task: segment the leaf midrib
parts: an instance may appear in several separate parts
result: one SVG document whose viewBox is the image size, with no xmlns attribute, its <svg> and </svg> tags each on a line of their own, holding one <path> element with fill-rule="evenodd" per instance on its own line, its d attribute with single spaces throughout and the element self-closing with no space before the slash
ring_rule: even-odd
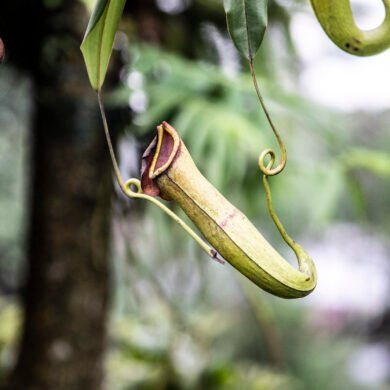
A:
<svg viewBox="0 0 390 390">
<path fill-rule="evenodd" d="M 102 89 L 101 88 L 101 62 L 103 46 L 103 38 L 106 27 L 106 24 L 107 16 L 110 5 L 111 0 L 108 0 L 104 11 L 102 15 L 103 25 L 99 37 L 99 42 L 101 42 L 98 49 L 97 67 L 98 71 L 98 90 Z"/>
<path fill-rule="evenodd" d="M 247 3 L 246 0 L 242 0 L 244 13 L 245 25 L 247 36 L 248 49 L 249 57 L 249 61 L 252 62 L 253 60 L 252 50 L 250 41 L 249 32 L 249 28 L 247 15 L 247 11 L 246 7 Z"/>
</svg>

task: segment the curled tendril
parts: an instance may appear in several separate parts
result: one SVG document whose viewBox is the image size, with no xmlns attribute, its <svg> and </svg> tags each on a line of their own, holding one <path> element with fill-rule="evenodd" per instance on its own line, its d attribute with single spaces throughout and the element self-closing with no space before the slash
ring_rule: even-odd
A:
<svg viewBox="0 0 390 390">
<path fill-rule="evenodd" d="M 260 170 L 263 174 L 268 176 L 268 173 L 265 173 L 270 171 L 273 166 L 275 162 L 275 152 L 271 149 L 265 149 L 260 155 L 258 161 L 258 165 Z M 270 160 L 269 161 L 266 167 L 265 164 L 264 166 L 265 160 L 267 156 L 268 156 Z"/>
<path fill-rule="evenodd" d="M 224 262 L 218 255 L 216 250 L 205 243 L 194 230 L 189 227 L 186 223 L 171 210 L 167 207 L 161 202 L 155 198 L 151 196 L 144 194 L 142 189 L 140 180 L 135 178 L 131 178 L 126 181 L 124 191 L 125 195 L 131 198 L 135 198 L 144 199 L 152 203 L 158 207 L 170 217 L 184 229 L 199 245 L 207 254 L 219 263 L 224 264 Z M 131 190 L 131 186 L 136 186 L 136 191 Z"/>
<path fill-rule="evenodd" d="M 268 148 L 261 153 L 258 160 L 258 166 L 263 175 L 263 183 L 265 188 L 267 201 L 268 210 L 271 217 L 280 234 L 285 242 L 294 252 L 297 258 L 300 271 L 306 274 L 309 279 L 313 274 L 316 279 L 316 271 L 311 258 L 309 254 L 304 250 L 302 246 L 297 243 L 289 236 L 277 215 L 273 207 L 271 191 L 267 176 L 274 176 L 281 172 L 285 167 L 287 160 L 287 152 L 283 141 L 272 121 L 268 111 L 264 103 L 258 84 L 254 68 L 253 60 L 250 60 L 249 62 L 252 79 L 258 99 L 270 126 L 277 140 L 280 151 L 280 160 L 278 165 L 274 168 L 276 157 L 274 150 Z M 268 157 L 268 163 L 265 162 Z"/>
<path fill-rule="evenodd" d="M 267 149 L 262 152 L 259 158 L 259 167 L 262 173 L 267 176 L 272 176 L 276 175 L 282 171 L 285 167 L 287 159 L 287 154 L 286 149 L 284 143 L 275 126 L 266 107 L 260 91 L 255 72 L 254 67 L 253 61 L 249 61 L 250 70 L 253 83 L 258 99 L 263 110 L 266 116 L 268 122 L 277 140 L 279 147 L 281 156 L 279 164 L 274 168 L 273 167 L 275 160 L 275 152 L 271 149 Z M 271 159 L 271 163 L 265 164 L 265 160 L 268 155 Z"/>
<path fill-rule="evenodd" d="M 265 189 L 267 201 L 268 210 L 271 217 L 274 223 L 286 244 L 293 250 L 297 258 L 299 266 L 300 271 L 305 273 L 309 276 L 314 271 L 307 267 L 310 257 L 303 247 L 297 243 L 289 236 L 280 220 L 277 215 L 274 209 L 273 204 L 270 186 L 268 180 L 268 175 L 263 173 L 263 182 Z M 259 158 L 258 165 L 260 170 L 264 172 L 262 168 L 264 165 L 264 160 L 267 155 L 271 158 L 270 159 L 265 169 L 270 169 L 273 165 L 275 161 L 275 155 L 274 150 L 268 149 L 263 151 Z"/>
<path fill-rule="evenodd" d="M 128 197 L 133 198 L 139 198 L 143 197 L 143 191 L 142 189 L 140 180 L 135 178 L 131 178 L 127 180 L 125 184 L 125 193 Z M 136 191 L 133 191 L 131 187 L 131 186 L 135 186 L 136 187 Z"/>
</svg>

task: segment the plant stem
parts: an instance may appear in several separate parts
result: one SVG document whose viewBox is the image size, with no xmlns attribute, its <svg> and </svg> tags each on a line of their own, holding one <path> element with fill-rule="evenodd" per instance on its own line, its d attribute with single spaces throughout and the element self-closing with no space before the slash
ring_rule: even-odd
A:
<svg viewBox="0 0 390 390">
<path fill-rule="evenodd" d="M 109 130 L 106 116 L 100 92 L 99 90 L 97 93 L 98 102 L 101 116 L 108 147 L 112 162 L 114 170 L 118 183 L 120 186 L 123 192 L 127 195 L 126 186 L 125 182 L 122 177 L 120 171 L 118 163 L 115 154 L 110 134 Z"/>
<path fill-rule="evenodd" d="M 264 175 L 271 176 L 278 174 L 284 169 L 287 159 L 287 154 L 285 146 L 283 141 L 276 128 L 266 107 L 262 96 L 260 90 L 254 68 L 253 58 L 249 62 L 250 70 L 253 83 L 258 99 L 267 119 L 268 122 L 276 138 L 279 145 L 281 155 L 281 159 L 277 167 L 273 168 L 272 169 L 272 165 L 266 167 L 264 160 L 267 155 L 274 156 L 275 152 L 271 149 L 267 149 L 263 151 L 259 159 L 259 166 Z"/>
</svg>

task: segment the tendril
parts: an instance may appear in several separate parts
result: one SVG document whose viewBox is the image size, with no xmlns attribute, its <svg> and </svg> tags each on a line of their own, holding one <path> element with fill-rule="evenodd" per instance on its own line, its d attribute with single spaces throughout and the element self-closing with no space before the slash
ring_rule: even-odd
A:
<svg viewBox="0 0 390 390">
<path fill-rule="evenodd" d="M 279 164 L 274 168 L 273 168 L 276 158 L 274 150 L 270 149 L 265 149 L 260 155 L 258 161 L 258 166 L 263 175 L 263 183 L 265 188 L 267 201 L 268 210 L 271 217 L 280 234 L 285 242 L 294 252 L 297 258 L 300 271 L 306 274 L 308 278 L 312 277 L 316 277 L 316 271 L 311 258 L 309 254 L 304 250 L 302 246 L 297 243 L 289 236 L 277 215 L 274 209 L 273 204 L 270 186 L 268 180 L 268 176 L 274 176 L 281 172 L 285 167 L 287 159 L 287 153 L 284 143 L 274 125 L 262 98 L 255 73 L 253 61 L 249 62 L 253 82 L 260 104 L 266 116 L 270 126 L 278 142 L 281 156 Z M 269 160 L 266 165 L 266 160 L 267 156 Z"/>
<path fill-rule="evenodd" d="M 126 181 L 125 188 L 125 195 L 126 195 L 130 198 L 141 198 L 145 196 L 143 192 L 140 180 L 135 178 L 131 178 Z M 132 190 L 132 186 L 136 186 L 136 191 Z"/>
<path fill-rule="evenodd" d="M 273 167 L 275 160 L 275 152 L 271 149 L 267 149 L 262 152 L 259 158 L 259 167 L 262 173 L 267 176 L 272 176 L 276 175 L 281 172 L 284 168 L 286 164 L 287 158 L 287 154 L 286 149 L 284 143 L 275 126 L 265 105 L 264 101 L 262 97 L 255 73 L 253 60 L 250 60 L 249 63 L 252 80 L 254 85 L 257 97 L 264 112 L 268 122 L 277 140 L 279 146 L 281 158 L 279 163 L 274 169 Z M 270 157 L 270 160 L 272 163 L 265 164 L 265 160 L 267 156 Z"/>
<path fill-rule="evenodd" d="M 276 157 L 274 150 L 269 148 L 264 150 L 260 155 L 258 161 L 258 166 L 263 175 L 263 183 L 265 188 L 268 208 L 269 213 L 275 225 L 286 243 L 296 254 L 299 262 L 299 247 L 291 237 L 287 233 L 276 213 L 273 207 L 272 196 L 268 180 L 268 176 L 272 176 L 276 175 L 282 171 L 286 165 L 287 157 L 286 149 L 284 144 L 272 121 L 272 120 L 262 98 L 255 73 L 253 61 L 249 62 L 253 82 L 260 104 L 265 114 L 269 124 L 278 142 L 281 155 L 281 159 L 278 165 L 274 169 L 273 167 L 275 163 Z M 269 160 L 268 159 L 267 165 L 266 162 L 267 156 Z"/>
<path fill-rule="evenodd" d="M 263 183 L 265 188 L 268 208 L 270 214 L 273 221 L 275 225 L 279 231 L 282 237 L 288 246 L 289 246 L 295 251 L 294 247 L 296 243 L 295 242 L 287 233 L 285 229 L 277 215 L 273 207 L 273 203 L 272 198 L 270 187 L 268 180 L 267 175 L 263 175 Z"/>
<path fill-rule="evenodd" d="M 274 209 L 273 204 L 270 186 L 268 180 L 268 176 L 265 174 L 263 174 L 263 182 L 265 189 L 267 201 L 268 210 L 271 217 L 280 234 L 285 242 L 294 252 L 297 258 L 299 266 L 300 271 L 303 272 L 309 276 L 315 272 L 311 266 L 311 258 L 303 248 L 289 236 Z M 271 158 L 266 168 L 269 169 L 273 165 L 275 158 L 274 152 L 272 150 L 268 150 L 263 152 L 262 154 L 269 154 Z M 259 159 L 259 167 L 261 171 L 260 163 L 262 155 Z"/>
</svg>

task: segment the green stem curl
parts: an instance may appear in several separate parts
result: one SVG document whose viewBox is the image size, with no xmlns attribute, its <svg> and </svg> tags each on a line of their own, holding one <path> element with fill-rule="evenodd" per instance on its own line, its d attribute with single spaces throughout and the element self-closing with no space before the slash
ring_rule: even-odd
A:
<svg viewBox="0 0 390 390">
<path fill-rule="evenodd" d="M 250 71 L 253 83 L 258 99 L 267 119 L 268 122 L 276 138 L 279 146 L 281 156 L 279 164 L 274 168 L 273 167 L 275 160 L 275 152 L 271 149 L 267 149 L 262 152 L 259 159 L 259 168 L 263 174 L 269 176 L 273 176 L 279 174 L 285 167 L 287 160 L 287 153 L 286 148 L 282 139 L 276 128 L 266 107 L 263 99 L 261 94 L 254 68 L 253 60 L 249 60 Z M 265 164 L 265 160 L 268 155 L 271 163 Z"/>
<path fill-rule="evenodd" d="M 263 174 L 263 183 L 265 188 L 268 208 L 269 213 L 274 223 L 286 244 L 293 250 L 297 258 L 300 271 L 308 275 L 312 276 L 316 274 L 316 272 L 309 254 L 304 250 L 302 246 L 295 242 L 287 233 L 276 213 L 273 206 L 271 191 L 268 181 L 268 176 L 274 176 L 281 172 L 285 168 L 287 160 L 287 153 L 285 145 L 272 120 L 262 97 L 255 73 L 253 60 L 249 60 L 249 63 L 252 79 L 258 99 L 270 126 L 278 142 L 281 156 L 279 164 L 274 168 L 273 168 L 275 161 L 275 152 L 271 149 L 266 149 L 259 155 L 258 164 L 260 170 Z M 267 156 L 269 160 L 267 164 L 265 163 Z"/>
</svg>

